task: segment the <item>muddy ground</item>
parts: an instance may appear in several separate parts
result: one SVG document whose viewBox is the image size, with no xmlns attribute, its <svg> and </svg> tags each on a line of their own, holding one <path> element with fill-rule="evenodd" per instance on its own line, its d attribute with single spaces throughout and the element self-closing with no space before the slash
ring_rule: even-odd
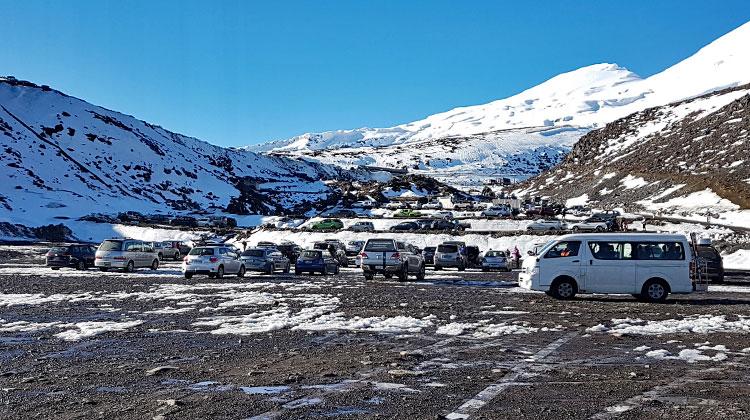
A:
<svg viewBox="0 0 750 420">
<path fill-rule="evenodd" d="M 747 418 L 750 407 L 750 339 L 739 316 L 750 316 L 750 279 L 739 276 L 705 294 L 673 297 L 667 304 L 643 304 L 628 296 L 583 296 L 566 303 L 515 288 L 516 273 L 483 273 L 479 271 L 430 273 L 425 282 L 367 281 L 353 268 L 337 276 L 252 275 L 243 279 L 181 278 L 177 265 L 131 274 L 47 270 L 25 263 L 21 254 L 0 267 L 0 418 L 299 418 L 303 417 L 466 418 Z M 674 329 L 649 335 L 613 331 L 629 317 L 635 326 L 658 320 L 697 320 L 713 320 L 700 328 Z"/>
</svg>

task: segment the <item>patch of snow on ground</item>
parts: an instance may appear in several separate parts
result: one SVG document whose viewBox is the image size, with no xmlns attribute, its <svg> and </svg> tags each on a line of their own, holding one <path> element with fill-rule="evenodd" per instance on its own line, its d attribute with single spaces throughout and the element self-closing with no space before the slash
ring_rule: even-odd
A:
<svg viewBox="0 0 750 420">
<path fill-rule="evenodd" d="M 734 321 L 728 321 L 724 315 L 717 316 L 707 315 L 697 315 L 688 317 L 681 319 L 671 319 L 655 321 L 631 320 L 615 322 L 619 320 L 613 320 L 613 326 L 609 327 L 599 328 L 595 331 L 607 332 L 619 335 L 656 335 L 682 333 L 699 333 L 697 334 L 736 332 L 750 332 L 750 318 L 740 317 Z"/>
</svg>

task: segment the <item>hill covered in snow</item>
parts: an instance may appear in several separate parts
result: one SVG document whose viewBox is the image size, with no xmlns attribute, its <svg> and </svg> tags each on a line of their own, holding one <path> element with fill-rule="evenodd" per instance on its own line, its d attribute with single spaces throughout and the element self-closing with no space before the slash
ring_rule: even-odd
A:
<svg viewBox="0 0 750 420">
<path fill-rule="evenodd" d="M 79 217 L 93 212 L 114 213 L 122 211 L 160 212 L 205 210 L 241 214 L 279 214 L 305 211 L 315 204 L 334 198 L 335 192 L 323 181 L 368 175 L 348 172 L 337 167 L 291 158 L 269 156 L 241 150 L 223 148 L 166 130 L 133 117 L 99 107 L 49 88 L 10 78 L 0 78 L 0 177 L 3 181 L 0 191 L 0 221 L 36 226 L 56 220 Z"/>
<path fill-rule="evenodd" d="M 462 107 L 427 117 L 421 120 L 388 128 L 365 128 L 304 134 L 293 138 L 247 147 L 252 151 L 289 156 L 303 156 L 308 159 L 347 166 L 368 165 L 411 168 L 419 173 L 430 174 L 454 184 L 475 184 L 483 179 L 507 176 L 522 179 L 540 172 L 561 159 L 582 135 L 607 123 L 645 109 L 701 95 L 713 91 L 750 83 L 750 23 L 746 23 L 703 48 L 690 57 L 659 73 L 644 79 L 617 64 L 596 64 L 562 74 L 513 96 L 481 105 Z"/>
</svg>

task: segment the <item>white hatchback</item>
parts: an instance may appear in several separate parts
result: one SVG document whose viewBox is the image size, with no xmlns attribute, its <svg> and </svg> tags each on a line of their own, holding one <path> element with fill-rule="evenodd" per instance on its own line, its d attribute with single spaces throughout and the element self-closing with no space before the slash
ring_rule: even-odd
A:
<svg viewBox="0 0 750 420">
<path fill-rule="evenodd" d="M 244 277 L 246 270 L 245 266 L 240 257 L 239 253 L 233 248 L 221 245 L 211 245 L 209 246 L 200 246 L 193 248 L 183 260 L 182 267 L 182 271 L 186 279 L 190 279 L 194 274 L 202 274 L 207 275 L 211 278 L 221 278 L 226 274 L 234 274 L 238 277 Z"/>
</svg>

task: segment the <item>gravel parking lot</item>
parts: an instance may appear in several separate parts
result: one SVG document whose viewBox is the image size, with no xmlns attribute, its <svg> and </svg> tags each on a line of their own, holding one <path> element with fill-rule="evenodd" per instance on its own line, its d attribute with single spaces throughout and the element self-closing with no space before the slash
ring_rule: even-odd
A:
<svg viewBox="0 0 750 420">
<path fill-rule="evenodd" d="M 540 293 L 530 293 L 515 286 L 516 273 L 429 272 L 425 282 L 367 281 L 354 269 L 346 269 L 338 276 L 253 275 L 242 279 L 181 278 L 177 264 L 168 263 L 158 271 L 139 271 L 132 274 L 66 270 L 55 272 L 25 262 L 23 255 L 15 255 L 0 266 L 0 418 L 52 417 L 57 418 L 289 418 L 293 417 L 504 418 L 746 418 L 750 405 L 748 357 L 750 348 L 750 279 L 738 276 L 704 294 L 674 297 L 662 305 L 639 303 L 629 296 L 583 296 L 569 302 L 556 301 Z"/>
</svg>

